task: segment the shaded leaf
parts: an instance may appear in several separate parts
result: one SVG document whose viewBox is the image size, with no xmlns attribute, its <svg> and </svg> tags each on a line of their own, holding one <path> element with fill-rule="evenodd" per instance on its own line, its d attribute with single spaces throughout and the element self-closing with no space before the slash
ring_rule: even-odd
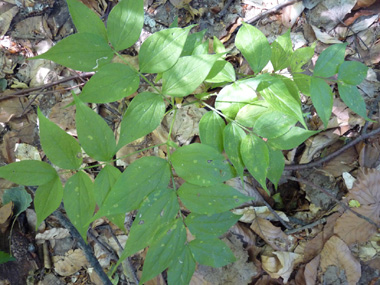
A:
<svg viewBox="0 0 380 285">
<path fill-rule="evenodd" d="M 345 52 L 346 47 L 347 43 L 341 44 L 335 44 L 330 46 L 323 51 L 319 56 L 314 69 L 313 75 L 316 76 L 326 77 L 330 77 L 336 74 L 340 65 L 344 62 Z"/>
<path fill-rule="evenodd" d="M 291 57 L 290 64 L 290 68 L 293 74 L 294 73 L 298 72 L 302 72 L 304 71 L 303 66 L 310 62 L 312 58 L 314 55 L 314 47 L 303 47 L 305 48 L 300 48 L 294 51 L 294 52 Z"/>
<path fill-rule="evenodd" d="M 120 138 L 118 144 L 118 148 L 119 148 L 127 144 L 148 134 L 154 130 L 158 127 L 165 113 L 165 104 L 162 97 L 157 94 L 148 92 L 144 92 L 137 95 L 132 101 L 123 117 L 121 125 Z"/>
<path fill-rule="evenodd" d="M 285 159 L 283 154 L 281 150 L 276 150 L 270 147 L 269 148 L 269 164 L 267 176 L 269 180 L 273 183 L 276 189 L 277 189 L 278 183 L 282 175 L 285 165 Z"/>
<path fill-rule="evenodd" d="M 41 145 L 46 155 L 52 163 L 63 169 L 75 169 L 79 168 L 82 162 L 82 152 L 81 148 L 79 144 L 74 138 L 44 116 L 38 108 L 38 114 L 40 130 L 40 139 Z"/>
<path fill-rule="evenodd" d="M 140 79 L 137 73 L 127 65 L 118 63 L 112 63 L 103 67 L 87 82 L 82 91 L 80 98 L 83 102 L 102 103 L 114 102 L 122 99 L 134 93 L 140 85 Z"/>
<path fill-rule="evenodd" d="M 325 127 L 327 127 L 328 122 L 332 112 L 333 102 L 333 95 L 330 87 L 323 79 L 312 77 L 311 79 L 310 92 L 311 98 L 314 106 Z"/>
<path fill-rule="evenodd" d="M 212 147 L 207 145 L 195 143 L 179 148 L 172 154 L 171 159 L 172 164 L 177 174 L 188 182 L 202 186 L 208 186 L 220 183 L 235 177 L 235 171 L 221 153 Z"/>
<path fill-rule="evenodd" d="M 236 77 L 234 68 L 232 64 L 222 59 L 220 59 L 216 61 L 216 62 L 213 66 L 205 81 L 209 83 L 214 83 L 231 82 L 235 81 Z"/>
<path fill-rule="evenodd" d="M 190 34 L 187 38 L 181 54 L 181 57 L 185 56 L 189 56 L 192 55 L 193 52 L 196 47 L 202 43 L 204 36 L 206 32 L 206 29 L 203 30 L 195 33 Z"/>
<path fill-rule="evenodd" d="M 11 261 L 15 261 L 16 259 L 7 253 L 6 253 L 2 251 L 0 251 L 0 264 L 1 264 Z"/>
<path fill-rule="evenodd" d="M 100 208 L 106 197 L 121 174 L 120 170 L 117 168 L 110 165 L 106 165 L 99 173 L 96 177 L 96 178 L 94 182 L 94 191 L 96 203 L 97 203 Z"/>
<path fill-rule="evenodd" d="M 221 267 L 226 265 L 235 261 L 236 259 L 234 255 L 228 246 L 222 241 L 216 238 L 211 238 L 213 239 L 208 239 L 204 240 L 196 239 L 189 243 L 189 247 L 194 256 L 195 260 L 199 263 L 203 265 L 215 267 Z"/>
<path fill-rule="evenodd" d="M 292 42 L 290 38 L 290 28 L 286 33 L 276 38 L 276 39 L 271 45 L 271 55 L 270 60 L 273 66 L 275 72 L 276 71 L 277 71 L 288 67 L 292 56 L 293 51 L 292 46 Z"/>
<path fill-rule="evenodd" d="M 275 110 L 273 111 L 264 113 L 257 119 L 252 129 L 260 136 L 268 139 L 277 137 L 282 135 L 289 131 L 292 126 L 294 126 L 297 121 L 297 119 L 281 112 Z"/>
<path fill-rule="evenodd" d="M 32 198 L 30 194 L 26 191 L 24 187 L 19 186 L 19 187 L 10 188 L 5 190 L 2 196 L 2 202 L 4 205 L 7 204 L 12 201 L 14 205 L 14 215 L 18 215 L 26 210 L 29 206 L 32 201 Z"/>
<path fill-rule="evenodd" d="M 240 127 L 233 123 L 229 123 L 224 129 L 223 135 L 224 145 L 225 152 L 235 168 L 238 175 L 242 176 L 244 172 L 244 164 L 242 159 L 240 150 L 241 146 L 241 142 L 246 135 L 246 133 Z"/>
<path fill-rule="evenodd" d="M 356 86 L 343 83 L 338 83 L 338 89 L 340 97 L 347 106 L 356 113 L 364 118 L 368 120 L 366 106 L 364 99 L 360 93 Z"/>
<path fill-rule="evenodd" d="M 181 254 L 175 258 L 169 266 L 168 275 L 168 284 L 185 285 L 189 284 L 196 267 L 196 263 L 190 250 L 187 244 L 183 249 Z"/>
<path fill-rule="evenodd" d="M 201 119 L 199 123 L 199 134 L 202 144 L 210 145 L 220 152 L 224 151 L 223 150 L 223 131 L 225 127 L 225 123 L 223 119 L 216 113 L 211 111 L 204 114 Z"/>
<path fill-rule="evenodd" d="M 257 119 L 262 115 L 268 112 L 272 112 L 273 110 L 268 103 L 264 100 L 261 100 L 257 101 L 252 104 L 248 104 L 241 108 L 237 114 L 235 120 L 240 124 L 241 124 L 246 127 L 253 127 Z"/>
<path fill-rule="evenodd" d="M 85 71 L 93 71 L 111 62 L 113 56 L 113 52 L 107 41 L 103 38 L 101 36 L 89 33 L 78 33 L 69 36 L 63 39 L 46 52 L 38 56 L 28 59 L 48 59 L 62 65 L 76 70 Z"/>
<path fill-rule="evenodd" d="M 292 127 L 288 132 L 281 136 L 273 139 L 268 140 L 268 144 L 278 149 L 285 150 L 289 150 L 294 148 L 298 146 L 303 143 L 306 139 L 315 134 L 319 132 L 320 131 L 312 131 L 297 127 Z"/>
<path fill-rule="evenodd" d="M 368 67 L 362 63 L 361 62 L 351 61 L 345 61 L 339 66 L 338 75 L 338 80 L 342 80 L 344 83 L 352 85 L 358 85 L 365 79 L 367 75 Z"/>
<path fill-rule="evenodd" d="M 203 187 L 185 182 L 178 190 L 178 194 L 182 202 L 190 211 L 201 214 L 205 214 L 209 215 L 224 212 L 241 205 L 244 202 L 251 201 L 253 198 L 244 195 L 232 187 L 225 184 L 218 184 L 206 187 Z"/>
</svg>

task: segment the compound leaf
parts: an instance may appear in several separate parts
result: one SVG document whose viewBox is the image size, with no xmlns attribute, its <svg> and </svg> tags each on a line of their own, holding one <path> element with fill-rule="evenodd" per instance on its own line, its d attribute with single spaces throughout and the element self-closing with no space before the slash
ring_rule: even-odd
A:
<svg viewBox="0 0 380 285">
<path fill-rule="evenodd" d="M 139 53 L 139 61 L 140 71 L 144 73 L 160 73 L 165 71 L 172 67 L 177 61 L 180 56 L 190 29 L 194 27 L 194 24 L 183 29 L 181 28 L 172 28 L 159 31 L 155 33 L 144 41 L 144 42 L 141 46 Z"/>
<path fill-rule="evenodd" d="M 79 171 L 68 179 L 65 185 L 63 199 L 66 212 L 70 220 L 84 239 L 87 240 L 87 236 L 88 222 L 92 216 L 94 212 L 95 208 L 95 201 L 93 189 L 93 183 L 87 174 L 86 175 L 83 171 Z"/>
<path fill-rule="evenodd" d="M 310 92 L 311 98 L 315 108 L 325 127 L 327 127 L 328 122 L 332 112 L 333 102 L 333 95 L 330 87 L 322 78 L 317 78 L 313 76 L 311 79 L 310 88 Z"/>
<path fill-rule="evenodd" d="M 69 36 L 63 39 L 46 52 L 30 59 L 48 59 L 62 65 L 76 70 L 85 71 L 93 71 L 111 62 L 113 56 L 113 52 L 107 41 L 103 38 L 101 36 L 89 33 L 78 33 Z"/>
<path fill-rule="evenodd" d="M 215 267 L 221 267 L 226 265 L 235 261 L 236 259 L 234 255 L 228 246 L 222 241 L 217 238 L 210 239 L 195 239 L 189 243 L 189 247 L 194 257 L 197 262 L 203 265 Z"/>
<path fill-rule="evenodd" d="M 196 263 L 190 250 L 188 246 L 185 245 L 180 255 L 175 258 L 169 266 L 168 275 L 168 284 L 184 285 L 188 285 L 194 272 L 196 267 Z"/>
<path fill-rule="evenodd" d="M 121 257 L 123 259 L 146 247 L 154 241 L 155 233 L 162 227 L 174 219 L 180 209 L 176 194 L 173 189 L 162 188 L 153 192 L 143 201 L 130 230 L 129 237 Z"/>
<path fill-rule="evenodd" d="M 82 162 L 82 152 L 81 148 L 79 144 L 74 138 L 44 116 L 38 108 L 38 114 L 40 130 L 40 139 L 41 145 L 45 153 L 51 162 L 61 168 L 66 169 L 75 169 L 79 168 Z"/>
<path fill-rule="evenodd" d="M 224 212 L 210 215 L 203 215 L 195 213 L 191 213 L 186 217 L 185 222 L 191 233 L 197 238 L 202 237 L 207 238 L 214 237 L 218 237 L 222 235 L 240 219 L 241 215 L 236 215 L 228 211 Z"/>
<path fill-rule="evenodd" d="M 139 94 L 133 99 L 131 103 L 128 107 L 126 112 L 122 120 L 121 126 L 120 137 L 118 144 L 118 148 L 119 148 L 127 144 L 148 134 L 158 127 L 165 113 L 165 104 L 162 97 L 157 94 L 148 92 L 144 92 Z"/>
<path fill-rule="evenodd" d="M 244 163 L 243 163 L 240 151 L 240 147 L 242 139 L 247 135 L 240 127 L 233 123 L 229 123 L 224 129 L 223 135 L 224 147 L 225 151 L 236 170 L 237 174 L 240 176 L 242 176 L 244 172 Z"/>
<path fill-rule="evenodd" d="M 340 97 L 347 106 L 356 113 L 364 118 L 368 120 L 365 101 L 356 86 L 343 83 L 338 83 L 338 89 Z"/>
<path fill-rule="evenodd" d="M 151 279 L 166 269 L 182 252 L 185 246 L 186 238 L 186 230 L 181 219 L 177 219 L 172 223 L 160 230 L 160 233 L 156 235 L 155 241 L 149 248 L 144 264 L 142 276 L 140 282 L 143 283 Z"/>
<path fill-rule="evenodd" d="M 252 198 L 244 195 L 232 187 L 222 183 L 213 185 L 211 186 L 203 187 L 185 182 L 178 190 L 178 194 L 180 198 L 183 203 L 190 211 L 201 214 L 214 214 L 224 212 L 241 205 L 244 202 L 251 201 Z"/>
<path fill-rule="evenodd" d="M 97 14 L 81 2 L 76 0 L 67 0 L 67 2 L 71 17 L 76 28 L 78 32 L 85 32 L 95 34 L 100 36 L 107 40 L 107 34 L 105 26 Z"/>
<path fill-rule="evenodd" d="M 179 148 L 172 154 L 171 159 L 172 164 L 177 174 L 188 182 L 202 186 L 208 186 L 220 183 L 230 179 L 236 176 L 236 174 L 234 170 L 222 154 L 212 147 L 207 145 L 195 143 Z"/>
<path fill-rule="evenodd" d="M 255 73 L 259 73 L 266 66 L 269 61 L 271 57 L 271 48 L 267 39 L 263 33 L 258 29 L 246 23 L 241 23 L 243 24 L 236 36 L 235 43 L 236 47 L 241 51 L 244 57 L 248 62 L 250 66 Z"/>
<path fill-rule="evenodd" d="M 313 74 L 315 76 L 326 77 L 330 77 L 336 74 L 340 65 L 344 62 L 345 52 L 346 47 L 348 43 L 343 43 L 341 44 L 335 44 L 327 48 L 320 54 L 315 66 Z"/>
<path fill-rule="evenodd" d="M 312 131 L 297 127 L 292 127 L 288 132 L 281 136 L 273 139 L 268 140 L 268 144 L 278 149 L 283 150 L 289 150 L 299 146 L 301 144 L 308 138 L 313 135 L 319 132 L 320 131 Z"/>
<path fill-rule="evenodd" d="M 338 75 L 338 80 L 342 80 L 344 83 L 352 85 L 358 85 L 366 78 L 368 70 L 368 67 L 363 64 L 364 63 L 353 61 L 345 61 L 339 66 Z"/>
<path fill-rule="evenodd" d="M 76 107 L 76 124 L 78 136 L 81 145 L 88 155 L 97 160 L 102 161 L 107 161 L 111 159 L 114 155 L 116 151 L 116 141 L 113 133 L 103 118 L 97 114 L 83 103 L 78 97 L 74 95 Z"/>
<path fill-rule="evenodd" d="M 183 97 L 189 94 L 195 90 L 205 79 L 209 73 L 212 67 L 220 55 L 216 54 L 217 55 L 196 55 L 181 57 L 176 63 L 173 67 L 163 73 L 162 80 L 162 92 L 166 95 L 177 97 Z"/>
<path fill-rule="evenodd" d="M 144 21 L 144 1 L 140 0 L 122 0 L 112 9 L 109 15 L 107 23 L 107 29 L 108 37 L 113 47 L 118 51 L 129 48 L 131 46 L 139 39 L 142 29 Z"/>
<path fill-rule="evenodd" d="M 0 167 L 0 177 L 15 183 L 28 186 L 33 186 L 45 184 L 52 180 L 56 178 L 57 172 L 52 166 L 47 163 L 39 161 L 33 160 L 26 160 L 22 161 L 13 163 Z"/>
<path fill-rule="evenodd" d="M 104 216 L 125 213 L 137 209 L 145 197 L 149 195 L 153 190 L 157 189 L 166 188 L 170 179 L 170 167 L 167 161 L 158 157 L 151 156 L 149 157 L 143 157 L 135 161 L 127 167 L 127 168 L 115 183 L 110 192 L 109 192 L 97 214 L 95 215 L 94 219 Z"/>
<path fill-rule="evenodd" d="M 47 183 L 39 186 L 35 194 L 34 201 L 34 205 L 37 217 L 36 227 L 38 227 L 41 223 L 44 220 L 59 207 L 63 197 L 63 188 L 61 182 L 57 174 L 56 178 Z"/>
<path fill-rule="evenodd" d="M 80 98 L 83 102 L 102 103 L 114 102 L 130 95 L 136 91 L 139 86 L 140 79 L 137 73 L 127 65 L 118 63 L 111 63 L 101 68 L 88 82 L 84 87 L 80 96 Z"/>
<path fill-rule="evenodd" d="M 278 37 L 277 38 L 271 45 L 271 57 L 270 59 L 273 66 L 275 72 L 276 71 L 281 70 L 288 67 L 292 56 L 293 51 L 292 48 L 292 42 L 290 38 L 290 28 L 286 33 Z"/>
<path fill-rule="evenodd" d="M 267 146 L 265 142 L 260 138 L 255 135 L 251 134 L 246 136 L 241 143 L 241 154 L 244 163 L 250 173 L 261 185 L 264 189 L 268 191 L 266 185 L 266 180 L 269 163 L 269 151 Z"/>
<path fill-rule="evenodd" d="M 224 121 L 219 115 L 214 112 L 206 112 L 202 117 L 199 123 L 199 132 L 200 138 L 202 143 L 213 147 L 220 152 L 224 151 L 223 150 L 223 132 L 225 125 Z"/>
</svg>

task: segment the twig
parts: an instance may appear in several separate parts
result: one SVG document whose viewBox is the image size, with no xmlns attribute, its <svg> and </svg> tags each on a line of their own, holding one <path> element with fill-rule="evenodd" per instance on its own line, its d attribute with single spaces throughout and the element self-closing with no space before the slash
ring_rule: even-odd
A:
<svg viewBox="0 0 380 285">
<path fill-rule="evenodd" d="M 79 246 L 83 251 L 86 258 L 93 268 L 98 275 L 102 283 L 108 285 L 112 285 L 112 283 L 104 271 L 96 258 L 92 252 L 91 248 L 90 247 L 84 240 L 80 234 L 68 219 L 58 210 L 54 211 L 54 215 L 64 227 L 68 229 L 73 237 L 74 238 L 78 241 Z"/>
<path fill-rule="evenodd" d="M 112 249 L 110 249 L 108 245 L 103 243 L 103 242 L 98 239 L 93 232 L 95 231 L 92 229 L 91 228 L 88 232 L 88 236 L 104 250 L 113 260 L 117 261 L 118 259 L 118 258 L 115 253 L 114 253 Z"/>
<path fill-rule="evenodd" d="M 376 135 L 380 133 L 380 128 L 379 128 L 367 133 L 363 134 L 348 143 L 341 148 L 334 152 L 321 159 L 306 164 L 290 165 L 286 165 L 284 169 L 287 170 L 298 170 L 310 168 L 319 166 L 333 159 L 348 149 L 352 147 L 358 143 L 364 140 Z"/>
<path fill-rule="evenodd" d="M 278 5 L 252 18 L 245 21 L 247 23 L 252 24 L 257 21 L 270 14 L 274 13 L 283 8 L 287 6 L 292 5 L 298 2 L 303 1 L 301 0 L 292 0 Z"/>
<path fill-rule="evenodd" d="M 380 227 L 377 223 L 373 221 L 369 218 L 353 210 L 348 206 L 346 204 L 339 200 L 331 193 L 326 189 L 314 184 L 314 183 L 308 181 L 308 180 L 300 178 L 296 178 L 291 176 L 283 176 L 284 178 L 298 182 L 302 183 L 322 192 L 338 203 L 338 204 L 346 210 L 351 212 L 360 218 L 375 226 L 379 229 Z"/>
<path fill-rule="evenodd" d="M 30 92 L 38 91 L 49 88 L 62 83 L 79 78 L 87 77 L 91 77 L 96 73 L 92 72 L 86 72 L 78 75 L 76 75 L 64 78 L 61 79 L 41 86 L 25 89 L 6 95 L 2 96 L 5 92 L 0 93 L 0 100 L 3 100 L 19 96 L 28 96 Z"/>
<path fill-rule="evenodd" d="M 290 230 L 286 230 L 285 233 L 289 235 L 292 234 L 302 231 L 306 229 L 313 228 L 313 227 L 326 222 L 326 218 L 323 218 L 314 222 L 301 227 L 292 229 Z"/>
</svg>

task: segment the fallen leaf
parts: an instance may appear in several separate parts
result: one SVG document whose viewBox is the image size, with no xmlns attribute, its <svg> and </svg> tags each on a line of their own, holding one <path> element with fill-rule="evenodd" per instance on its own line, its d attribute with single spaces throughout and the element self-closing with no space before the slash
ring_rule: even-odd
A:
<svg viewBox="0 0 380 285">
<path fill-rule="evenodd" d="M 5 34 L 8 30 L 14 16 L 19 12 L 19 8 L 18 7 L 2 1 L 1 3 L 0 1 L 0 37 L 4 36 Z"/>
<path fill-rule="evenodd" d="M 342 43 L 341 41 L 331 36 L 327 33 L 326 32 L 322 32 L 320 29 L 315 26 L 311 25 L 312 28 L 314 32 L 317 39 L 322 42 L 326 44 L 341 43 Z"/>
<path fill-rule="evenodd" d="M 252 223 L 255 218 L 258 217 L 272 221 L 278 221 L 277 217 L 269 210 L 267 206 L 263 206 L 257 207 L 250 206 L 242 209 L 236 209 L 232 211 L 235 214 L 240 215 L 244 215 L 238 220 L 245 223 Z M 283 220 L 288 222 L 289 220 L 285 213 L 284 213 L 280 211 L 275 211 Z"/>
<path fill-rule="evenodd" d="M 52 257 L 54 264 L 54 268 L 57 273 L 62 276 L 69 276 L 75 273 L 88 264 L 87 260 L 84 255 L 82 250 L 81 249 L 77 249 L 75 250 L 70 250 L 64 255 L 66 256 L 54 256 Z"/>
<path fill-rule="evenodd" d="M 11 219 L 13 212 L 13 203 L 11 200 L 10 202 L 5 205 L 4 204 L 1 208 L 0 206 L 0 232 L 4 234 L 7 229 L 11 220 Z"/>
<path fill-rule="evenodd" d="M 302 255 L 290 252 L 273 252 L 274 257 L 264 256 L 261 257 L 263 269 L 273 278 L 277 278 L 281 277 L 284 279 L 284 283 L 287 283 L 288 280 L 293 271 L 294 267 L 301 262 L 303 258 Z"/>
<path fill-rule="evenodd" d="M 307 284 L 316 284 L 318 269 L 318 268 L 320 261 L 320 255 L 319 255 L 314 258 L 305 266 L 304 275 L 306 283 Z"/>
<path fill-rule="evenodd" d="M 44 231 L 43 233 L 37 233 L 35 238 L 37 243 L 42 243 L 46 240 L 62 239 L 70 236 L 70 234 L 68 230 L 64 228 L 52 228 L 52 229 Z"/>
<path fill-rule="evenodd" d="M 380 223 L 380 171 L 373 169 L 365 169 L 363 174 L 360 174 L 353 187 L 349 192 L 347 196 L 347 201 L 355 200 L 359 202 L 360 207 L 353 209 L 358 213 L 369 218 L 373 221 L 378 224 Z M 377 227 L 360 218 L 350 211 L 346 211 L 337 221 L 334 228 L 334 233 L 338 235 L 343 241 L 350 245 L 357 242 L 359 243 L 367 241 L 377 230 Z"/>
<path fill-rule="evenodd" d="M 5 123 L 9 121 L 14 117 L 18 117 L 22 115 L 24 113 L 25 109 L 28 105 L 28 99 L 24 97 L 20 97 L 22 98 L 14 98 L 3 100 L 0 101 L 0 121 L 1 123 Z"/>
<path fill-rule="evenodd" d="M 348 247 L 341 239 L 336 236 L 332 236 L 326 243 L 321 253 L 320 265 L 322 272 L 326 272 L 329 266 L 335 266 L 340 269 L 344 271 L 348 284 L 356 285 L 361 276 L 361 267 L 359 261 L 356 260 L 351 253 L 350 249 Z"/>
</svg>

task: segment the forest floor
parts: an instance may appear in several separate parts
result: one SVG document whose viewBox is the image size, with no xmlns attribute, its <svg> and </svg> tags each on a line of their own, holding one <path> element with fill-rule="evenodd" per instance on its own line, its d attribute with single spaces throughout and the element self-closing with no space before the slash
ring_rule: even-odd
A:
<svg viewBox="0 0 380 285">
<path fill-rule="evenodd" d="M 243 21 L 258 27 L 272 42 L 289 29 L 294 49 L 311 45 L 316 41 L 315 58 L 326 48 L 335 43 L 347 42 L 346 60 L 361 61 L 369 67 L 368 76 L 359 86 L 373 122 L 368 122 L 348 109 L 338 96 L 336 86 L 332 85 L 335 95 L 332 115 L 326 130 L 316 114 L 308 97 L 303 97 L 303 111 L 311 113 L 308 123 L 310 129 L 324 129 L 296 149 L 284 152 L 287 166 L 277 191 L 272 190 L 272 196 L 267 195 L 253 179 L 247 179 L 245 193 L 258 198 L 252 205 L 236 210 L 245 215 L 223 238 L 238 259 L 235 263 L 222 268 L 198 266 L 190 284 L 380 284 L 380 230 L 370 222 L 380 223 L 380 135 L 372 134 L 379 126 L 379 95 L 380 27 L 379 22 L 380 2 L 368 0 L 324 0 L 292 1 L 270 0 L 144 0 L 145 7 L 144 26 L 139 43 L 127 53 L 132 58 L 137 56 L 139 44 L 152 33 L 169 27 L 177 16 L 179 27 L 197 24 L 193 31 L 206 30 L 205 38 L 212 40 L 213 35 L 221 40 L 229 52 L 229 59 L 241 74 L 249 74 L 250 68 L 234 45 L 235 36 Z M 38 0 L 32 1 L 2 0 L 0 7 L 0 165 L 26 159 L 39 159 L 43 157 L 39 141 L 37 119 L 37 105 L 47 114 L 50 120 L 75 137 L 75 106 L 63 108 L 72 101 L 70 89 L 77 93 L 88 78 L 82 78 L 79 73 L 46 60 L 27 61 L 26 58 L 40 54 L 75 31 L 65 0 Z M 52 215 L 35 231 L 36 215 L 31 202 L 26 199 L 22 213 L 14 213 L 15 209 L 2 204 L 2 196 L 5 190 L 15 185 L 0 179 L 0 250 L 8 252 L 10 247 L 16 260 L 0 265 L 0 284 L 102 284 L 67 229 Z M 103 269 L 108 270 L 127 238 L 126 234 L 107 220 L 103 219 L 97 221 L 88 232 L 89 242 Z M 174 127 L 173 136 L 182 144 L 199 141 L 198 121 L 203 114 L 190 108 L 183 111 L 181 125 Z M 105 20 L 115 2 L 104 0 L 80 0 Z M 141 251 L 129 260 L 139 279 L 146 251 Z M 154 139 L 147 137 L 121 151 L 120 156 L 145 148 Z M 121 119 L 101 104 L 97 111 L 107 120 L 116 124 Z M 368 219 L 361 218 L 348 210 L 346 204 L 351 200 L 359 201 L 360 205 L 354 210 Z M 162 274 L 145 284 L 166 284 L 166 276 Z M 130 164 L 139 155 L 133 155 L 120 162 L 120 167 Z M 18 215 L 11 234 L 12 217 Z M 125 278 L 121 275 L 119 284 L 128 284 Z M 118 109 L 124 102 L 116 102 L 113 107 Z M 239 189 L 238 181 L 228 182 Z M 29 197 L 34 195 L 33 189 L 28 189 Z"/>
</svg>

